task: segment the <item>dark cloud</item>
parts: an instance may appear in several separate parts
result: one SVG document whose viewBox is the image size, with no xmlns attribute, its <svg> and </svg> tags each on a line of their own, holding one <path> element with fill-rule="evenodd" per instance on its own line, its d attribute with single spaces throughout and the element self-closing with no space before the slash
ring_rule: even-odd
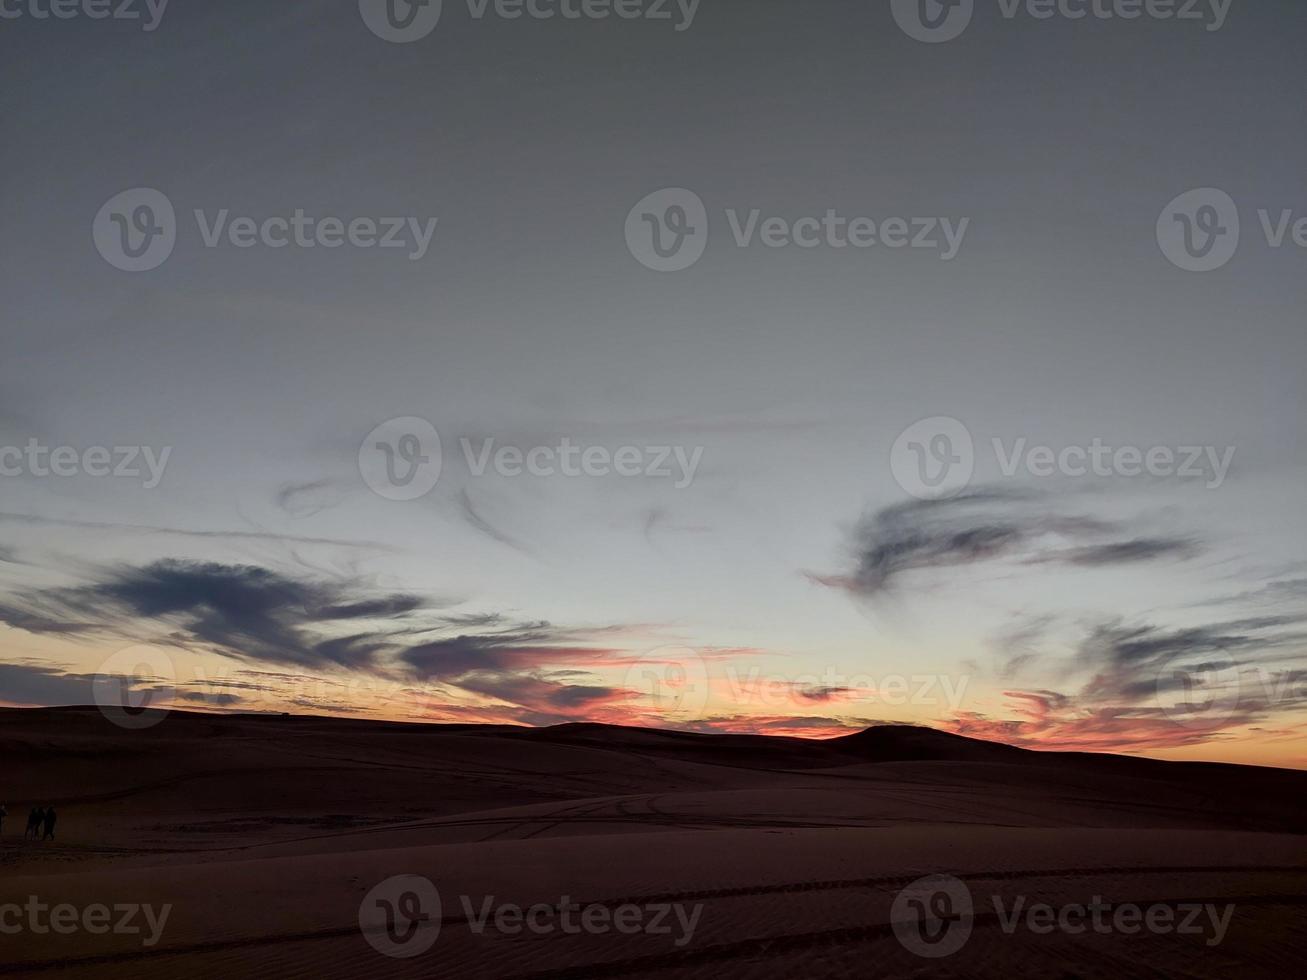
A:
<svg viewBox="0 0 1307 980">
<path fill-rule="evenodd" d="M 1233 670 L 1261 664 L 1272 651 L 1304 642 L 1304 634 L 1292 628 L 1300 622 L 1296 617 L 1269 616 L 1180 629 L 1164 629 L 1154 625 L 1131 626 L 1112 624 L 1095 626 L 1081 644 L 1076 656 L 1081 665 L 1095 672 L 1081 697 L 1099 702 L 1132 704 L 1155 697 L 1162 682 L 1179 675 L 1166 671 L 1173 664 L 1181 671 L 1200 676 L 1225 667 Z"/>
<path fill-rule="evenodd" d="M 0 623 L 32 634 L 73 634 L 89 632 L 95 629 L 95 625 L 58 618 L 58 612 L 45 603 L 37 601 L 19 605 L 0 602 Z"/>
<path fill-rule="evenodd" d="M 819 582 L 868 597 L 890 592 L 904 574 L 929 569 L 966 566 L 1003 559 L 1016 559 L 1088 567 L 1134 563 L 1166 557 L 1186 557 L 1196 552 L 1196 543 L 1188 539 L 1119 537 L 1127 530 L 1116 524 L 1084 516 L 1059 514 L 1048 510 L 1044 498 L 1037 494 L 989 489 L 972 491 L 947 500 L 911 501 L 890 506 L 866 517 L 853 528 L 849 548 L 854 564 L 850 573 L 813 577 Z"/>
<path fill-rule="evenodd" d="M 1167 628 L 1154 624 L 1104 623 L 1091 627 L 1076 646 L 1067 670 L 1088 677 L 1073 694 L 1044 689 L 1005 691 L 1014 718 L 994 719 L 978 712 L 959 713 L 954 729 L 960 733 L 1034 746 L 1054 744 L 1062 748 L 1108 751 L 1201 744 L 1283 712 L 1307 707 L 1307 670 L 1270 668 L 1275 662 L 1307 663 L 1307 634 L 1302 633 L 1303 616 L 1287 615 L 1254 617 L 1192 627 Z"/>
<path fill-rule="evenodd" d="M 857 717 L 846 717 L 799 715 L 769 716 L 722 716 L 708 717 L 688 727 L 695 731 L 759 734 L 807 737 L 830 737 L 854 733 L 876 725 L 898 723 L 891 720 Z"/>
<path fill-rule="evenodd" d="M 93 702 L 91 680 L 89 676 L 69 673 L 59 667 L 32 664 L 0 663 L 0 703 L 35 706 L 89 704 Z"/>
<path fill-rule="evenodd" d="M 1193 556 L 1197 550 L 1196 543 L 1190 539 L 1178 538 L 1140 538 L 1132 540 L 1093 545 L 1066 551 L 1046 559 L 1086 567 L 1127 564 L 1169 558 L 1185 559 Z"/>
<path fill-rule="evenodd" d="M 504 615 L 497 613 L 480 613 L 478 614 L 451 614 L 440 617 L 441 624 L 458 628 L 487 628 L 503 625 L 506 621 Z"/>
<path fill-rule="evenodd" d="M 631 692 L 620 689 L 596 685 L 579 685 L 559 683 L 548 675 L 531 675 L 485 672 L 477 672 L 460 678 L 457 685 L 463 689 L 523 706 L 528 706 L 537 711 L 554 711 L 572 717 L 585 714 L 598 706 L 631 700 Z"/>
<path fill-rule="evenodd" d="M 71 671 L 56 665 L 32 663 L 0 663 L 0 703 L 31 706 L 89 705 L 96 702 L 94 685 L 97 675 Z M 227 707 L 242 701 L 241 696 L 214 692 L 207 685 L 202 688 L 147 683 L 129 676 L 119 678 L 125 694 L 135 698 L 149 693 L 154 704 L 176 700 L 205 704 L 217 707 Z"/>
<path fill-rule="evenodd" d="M 225 693 L 214 693 L 203 691 L 187 691 L 177 693 L 176 698 L 185 702 L 198 703 L 219 707 L 230 707 L 240 703 L 244 700 L 241 696 Z"/>
<path fill-rule="evenodd" d="M 428 603 L 419 596 L 404 594 L 394 594 L 389 596 L 356 602 L 344 605 L 328 606 L 319 611 L 319 618 L 327 620 L 388 618 L 398 617 L 423 608 Z"/>
<path fill-rule="evenodd" d="M 400 653 L 398 659 L 419 680 L 449 680 L 476 672 L 499 672 L 526 669 L 542 665 L 574 664 L 594 661 L 607 653 L 578 645 L 574 634 L 556 629 L 546 622 L 515 625 L 488 633 L 466 634 L 442 638 L 411 646 Z"/>
<path fill-rule="evenodd" d="M 378 665 L 382 654 L 394 649 L 395 643 L 390 634 L 358 634 L 349 636 L 329 638 L 315 643 L 311 649 L 313 662 L 323 665 L 333 665 L 346 668 L 369 669 Z"/>
<path fill-rule="evenodd" d="M 201 648 L 250 662 L 307 669 L 342 668 L 391 683 L 442 684 L 515 706 L 507 712 L 512 720 L 535 725 L 573 719 L 635 697 L 632 692 L 595 685 L 582 667 L 613 655 L 614 651 L 586 644 L 609 629 L 582 633 L 559 629 L 546 622 L 516 622 L 496 613 L 432 613 L 434 603 L 406 592 L 370 596 L 357 582 L 298 577 L 260 567 L 170 559 L 141 567 L 121 566 L 102 571 L 93 582 L 72 587 L 25 590 L 0 603 L 0 622 L 31 632 L 107 635 L 140 641 L 163 638 L 175 646 Z M 87 702 L 86 692 L 74 698 L 77 681 L 60 670 L 22 672 L 23 686 L 37 703 Z M 260 672 L 251 680 L 224 681 L 219 685 L 229 691 L 254 690 L 275 694 L 277 687 L 304 687 L 303 675 Z M 184 697 L 219 707 L 238 703 L 240 695 L 193 692 Z M 339 636 L 332 631 L 353 624 L 353 631 Z M 435 635 L 414 643 L 417 634 Z"/>
<path fill-rule="evenodd" d="M 138 638 L 146 624 L 170 629 L 173 642 L 202 646 L 240 658 L 301 667 L 332 665 L 373 668 L 390 632 L 340 638 L 321 637 L 317 630 L 336 621 L 392 617 L 422 608 L 420 597 L 398 594 L 368 598 L 356 584 L 293 578 L 261 567 L 168 559 L 142 567 L 120 566 L 103 573 L 99 580 L 82 586 L 21 592 L 0 606 L 0 622 L 31 632 L 68 633 L 102 632 Z"/>
<path fill-rule="evenodd" d="M 826 702 L 839 700 L 858 695 L 856 690 L 846 687 L 820 686 L 810 686 L 808 687 L 795 687 L 794 692 L 796 697 L 802 701 L 813 702 Z"/>
<path fill-rule="evenodd" d="M 540 725 L 579 720 L 658 724 L 641 705 L 641 692 L 599 683 L 587 668 L 622 662 L 622 651 L 605 643 L 622 631 L 614 626 L 585 630 L 564 629 L 545 621 L 519 621 L 494 612 L 451 613 L 411 593 L 371 594 L 357 581 L 297 575 L 256 566 L 169 559 L 142 566 L 118 566 L 99 570 L 89 582 L 72 587 L 21 590 L 0 606 L 0 618 L 14 626 L 154 642 L 213 652 L 275 669 L 180 686 L 177 698 L 218 708 L 242 704 L 245 692 L 303 697 L 304 675 L 276 667 L 315 671 L 337 668 L 350 671 L 349 678 L 380 682 L 384 689 L 447 716 L 461 711 L 485 720 Z M 39 703 L 87 701 L 62 671 L 25 672 L 30 699 Z M 796 693 L 800 702 L 829 703 L 853 693 L 844 688 L 811 685 Z M 313 700 L 319 710 L 338 710 L 350 704 L 329 698 Z M 740 651 L 706 651 L 704 656 L 734 656 Z M 461 693 L 481 706 L 459 703 Z M 163 701 L 166 692 L 150 689 Z"/>
</svg>

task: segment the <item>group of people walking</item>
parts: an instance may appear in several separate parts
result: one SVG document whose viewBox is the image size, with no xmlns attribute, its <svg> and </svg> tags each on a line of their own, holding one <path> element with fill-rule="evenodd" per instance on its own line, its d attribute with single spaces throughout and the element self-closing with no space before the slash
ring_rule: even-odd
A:
<svg viewBox="0 0 1307 980">
<path fill-rule="evenodd" d="M 53 840 L 57 817 L 54 806 L 50 805 L 45 807 L 33 807 L 28 816 L 27 824 L 24 834 L 24 839 L 30 837 L 35 840 Z M 0 835 L 2 835 L 4 820 L 8 814 L 7 808 L 0 803 Z"/>
</svg>

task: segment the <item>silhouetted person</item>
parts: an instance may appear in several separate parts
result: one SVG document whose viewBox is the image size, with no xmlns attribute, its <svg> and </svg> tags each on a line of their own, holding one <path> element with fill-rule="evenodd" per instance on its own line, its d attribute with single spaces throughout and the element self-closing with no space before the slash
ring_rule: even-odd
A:
<svg viewBox="0 0 1307 980">
<path fill-rule="evenodd" d="M 54 840 L 54 831 L 57 819 L 57 815 L 53 806 L 49 806 L 46 810 L 43 819 L 43 824 L 44 830 L 42 840 Z"/>
<path fill-rule="evenodd" d="M 0 834 L 3 834 L 3 822 L 8 813 L 7 809 L 4 804 L 0 804 Z"/>
<path fill-rule="evenodd" d="M 41 825 L 44 818 L 44 812 L 42 808 L 38 807 L 33 807 L 29 814 L 24 839 L 30 836 L 34 839 L 38 839 Z"/>
</svg>

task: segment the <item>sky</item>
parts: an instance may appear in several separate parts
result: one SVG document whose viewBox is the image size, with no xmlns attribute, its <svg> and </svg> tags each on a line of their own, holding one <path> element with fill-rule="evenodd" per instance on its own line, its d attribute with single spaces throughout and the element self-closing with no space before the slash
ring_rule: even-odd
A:
<svg viewBox="0 0 1307 980">
<path fill-rule="evenodd" d="M 495 724 L 599 722 L 826 737 L 881 723 L 923 724 L 1021 745 L 1307 767 L 1307 530 L 1303 506 L 1307 124 L 1302 105 L 1307 7 L 1291 0 L 1151 4 L 1138 18 L 1128 0 L 1052 4 L 742 0 L 506 3 L 137 1 L 103 19 L 94 0 L 49 17 L 49 0 L 0 1 L 0 290 L 0 704 L 28 706 L 123 698 L 159 706 Z"/>
</svg>

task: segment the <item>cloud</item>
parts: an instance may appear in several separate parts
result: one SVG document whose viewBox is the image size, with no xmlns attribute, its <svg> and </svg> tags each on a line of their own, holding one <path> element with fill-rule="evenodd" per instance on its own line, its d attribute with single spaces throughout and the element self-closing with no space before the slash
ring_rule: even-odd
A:
<svg viewBox="0 0 1307 980">
<path fill-rule="evenodd" d="M 500 530 L 485 519 L 474 505 L 466 489 L 461 489 L 457 498 L 461 514 L 469 525 L 494 540 L 524 554 L 530 554 L 529 550 L 508 534 Z"/>
<path fill-rule="evenodd" d="M 697 534 L 710 532 L 711 528 L 704 524 L 694 524 L 678 523 L 674 521 L 668 511 L 662 507 L 650 507 L 643 512 L 641 523 L 645 539 L 652 544 L 655 531 L 674 533 L 684 533 Z"/>
<path fill-rule="evenodd" d="M 399 617 L 422 608 L 428 603 L 416 595 L 398 593 L 378 598 L 359 601 L 341 605 L 329 606 L 319 610 L 319 618 L 326 620 L 366 619 Z"/>
<path fill-rule="evenodd" d="M 383 617 L 392 618 L 421 608 L 425 602 L 417 596 L 395 594 L 379 597 L 364 596 L 356 584 L 295 578 L 255 566 L 166 559 L 142 567 L 119 566 L 102 572 L 96 581 L 80 586 L 19 592 L 0 605 L 0 622 L 33 633 L 100 633 L 140 639 L 148 626 L 170 629 L 180 643 L 199 646 L 242 659 L 305 667 L 333 665 L 364 668 L 373 667 L 386 633 L 342 638 L 322 637 L 316 630 L 338 621 Z"/>
<path fill-rule="evenodd" d="M 0 703 L 22 706 L 43 706 L 90 705 L 96 702 L 94 683 L 98 675 L 71 671 L 59 665 L 29 662 L 25 663 L 0 663 Z M 213 690 L 214 686 L 231 686 L 226 684 L 176 685 L 169 683 L 148 682 L 128 676 L 121 678 L 125 693 L 137 698 L 148 693 L 153 704 L 161 706 L 177 701 L 219 708 L 230 707 L 243 701 L 242 696 Z"/>
<path fill-rule="evenodd" d="M 487 628 L 504 624 L 506 620 L 501 613 L 472 613 L 468 614 L 453 614 L 441 616 L 441 623 L 448 626 L 459 628 Z"/>
<path fill-rule="evenodd" d="M 1254 664 L 1248 654 L 1255 652 L 1264 654 L 1277 648 L 1303 642 L 1303 633 L 1288 629 L 1298 622 L 1297 618 L 1271 616 L 1179 629 L 1164 629 L 1154 625 L 1128 626 L 1117 623 L 1095 626 L 1078 648 L 1077 659 L 1096 671 L 1083 694 L 1089 698 L 1135 703 L 1156 694 L 1159 677 L 1170 663 L 1179 661 L 1193 671 L 1210 669 L 1214 663 L 1229 664 L 1235 667 Z"/>
<path fill-rule="evenodd" d="M 510 703 L 523 710 L 513 712 L 514 720 L 531 724 L 544 725 L 576 720 L 595 720 L 604 716 L 604 709 L 614 705 L 628 704 L 633 698 L 632 692 L 623 689 L 591 684 L 584 685 L 560 683 L 547 674 L 516 674 L 500 672 L 475 672 L 459 678 L 458 685 L 462 689 Z"/>
<path fill-rule="evenodd" d="M 29 597 L 22 606 L 0 602 L 0 623 L 33 634 L 74 634 L 90 632 L 96 628 L 93 624 L 57 618 L 59 613 L 37 597 Z"/>
<path fill-rule="evenodd" d="M 225 693 L 213 693 L 202 691 L 189 691 L 177 693 L 176 698 L 181 701 L 199 703 L 220 707 L 230 707 L 243 702 L 243 698 L 237 695 Z"/>
<path fill-rule="evenodd" d="M 169 536 L 197 539 L 221 539 L 237 541 L 254 541 L 284 544 L 318 545 L 385 552 L 393 552 L 397 550 L 386 545 L 368 541 L 279 534 L 258 530 L 253 531 L 233 530 L 195 530 L 156 525 L 54 518 L 37 515 L 0 511 L 0 521 L 38 527 L 51 526 L 90 530 L 122 531 L 152 535 Z"/>
<path fill-rule="evenodd" d="M 429 641 L 409 647 L 400 653 L 398 659 L 415 678 L 422 680 L 449 680 L 476 672 L 502 672 L 551 665 L 594 663 L 612 654 L 612 650 L 599 650 L 577 643 L 578 637 L 573 633 L 556 629 L 546 622 L 511 625 L 488 633 L 462 634 Z"/>
<path fill-rule="evenodd" d="M 434 611 L 440 604 L 409 593 L 372 594 L 357 581 L 299 577 L 255 566 L 169 559 L 142 566 L 117 566 L 96 572 L 92 581 L 71 587 L 20 590 L 0 603 L 0 622 L 31 632 L 121 638 L 214 652 L 247 662 L 310 671 L 345 669 L 366 682 L 361 694 L 368 699 L 384 688 L 393 697 L 406 686 L 415 700 L 430 699 L 430 684 L 460 690 L 464 695 L 499 700 L 500 717 L 519 723 L 550 724 L 613 710 L 638 698 L 635 692 L 599 685 L 584 667 L 610 661 L 620 652 L 593 642 L 618 630 L 565 630 L 543 621 L 519 622 L 498 613 L 455 613 Z M 21 677 L 37 703 L 87 702 L 85 691 L 72 698 L 76 681 L 59 669 L 29 669 Z M 303 691 L 307 685 L 302 673 L 261 673 L 257 683 L 238 680 L 208 683 L 230 691 Z M 206 700 L 215 706 L 237 703 L 239 695 L 216 694 Z M 333 711 L 350 706 L 329 697 L 314 702 Z M 630 714 L 606 720 L 628 720 Z"/>
<path fill-rule="evenodd" d="M 999 658 L 994 671 L 1001 680 L 1010 681 L 1035 663 L 1042 655 L 1041 646 L 1047 634 L 1056 621 L 1056 617 L 1047 614 L 1033 617 L 1021 617 L 998 634 L 993 643 Z"/>
<path fill-rule="evenodd" d="M 31 664 L 0 663 L 0 702 L 21 705 L 55 705 L 88 704 L 93 702 L 90 676 L 69 673 L 55 666 Z"/>
<path fill-rule="evenodd" d="M 276 505 L 289 515 L 296 518 L 307 518 L 338 505 L 343 495 L 343 487 L 339 481 L 324 478 L 314 481 L 286 484 L 279 488 L 274 498 Z"/>
<path fill-rule="evenodd" d="M 954 568 L 1006 559 L 1084 567 L 1098 567 L 1135 563 L 1169 557 L 1187 557 L 1195 553 L 1198 545 L 1189 538 L 1121 537 L 1127 531 L 1117 524 L 1085 516 L 1058 514 L 1044 506 L 1042 496 L 1024 491 L 978 489 L 947 500 L 910 501 L 886 507 L 863 519 L 852 529 L 849 544 L 853 568 L 843 574 L 811 576 L 819 583 L 869 597 L 891 592 L 905 574 L 929 569 Z"/>
<path fill-rule="evenodd" d="M 797 698 L 807 702 L 821 703 L 844 700 L 857 696 L 859 692 L 854 689 L 846 687 L 822 686 L 810 686 L 806 687 L 797 687 L 793 690 Z"/>
<path fill-rule="evenodd" d="M 1243 591 L 1237 594 L 1210 601 L 1206 605 L 1240 605 L 1257 607 L 1289 605 L 1301 608 L 1307 603 L 1307 578 L 1293 578 L 1272 581 L 1256 589 Z"/>
<path fill-rule="evenodd" d="M 1120 565 L 1169 558 L 1185 559 L 1193 556 L 1197 550 L 1195 542 L 1181 538 L 1138 538 L 1138 539 L 1087 546 L 1062 552 L 1041 560 L 1047 560 L 1085 567 Z"/>
<path fill-rule="evenodd" d="M 890 724 L 894 722 L 871 718 L 800 715 L 779 715 L 775 716 L 714 716 L 704 719 L 690 727 L 698 731 L 716 733 L 732 733 L 814 738 L 829 738 L 855 733 L 875 725 Z"/>
<path fill-rule="evenodd" d="M 1086 678 L 1072 694 L 1046 689 L 1004 691 L 1010 718 L 994 719 L 980 712 L 961 712 L 954 718 L 954 730 L 961 734 L 998 739 L 1020 745 L 1103 751 L 1174 747 L 1206 743 L 1281 713 L 1307 707 L 1306 671 L 1300 668 L 1280 669 L 1271 665 L 1307 662 L 1307 635 L 1301 631 L 1304 616 L 1289 615 L 1253 617 L 1185 628 L 1111 621 L 1090 626 L 1076 645 L 1067 667 Z"/>
</svg>

